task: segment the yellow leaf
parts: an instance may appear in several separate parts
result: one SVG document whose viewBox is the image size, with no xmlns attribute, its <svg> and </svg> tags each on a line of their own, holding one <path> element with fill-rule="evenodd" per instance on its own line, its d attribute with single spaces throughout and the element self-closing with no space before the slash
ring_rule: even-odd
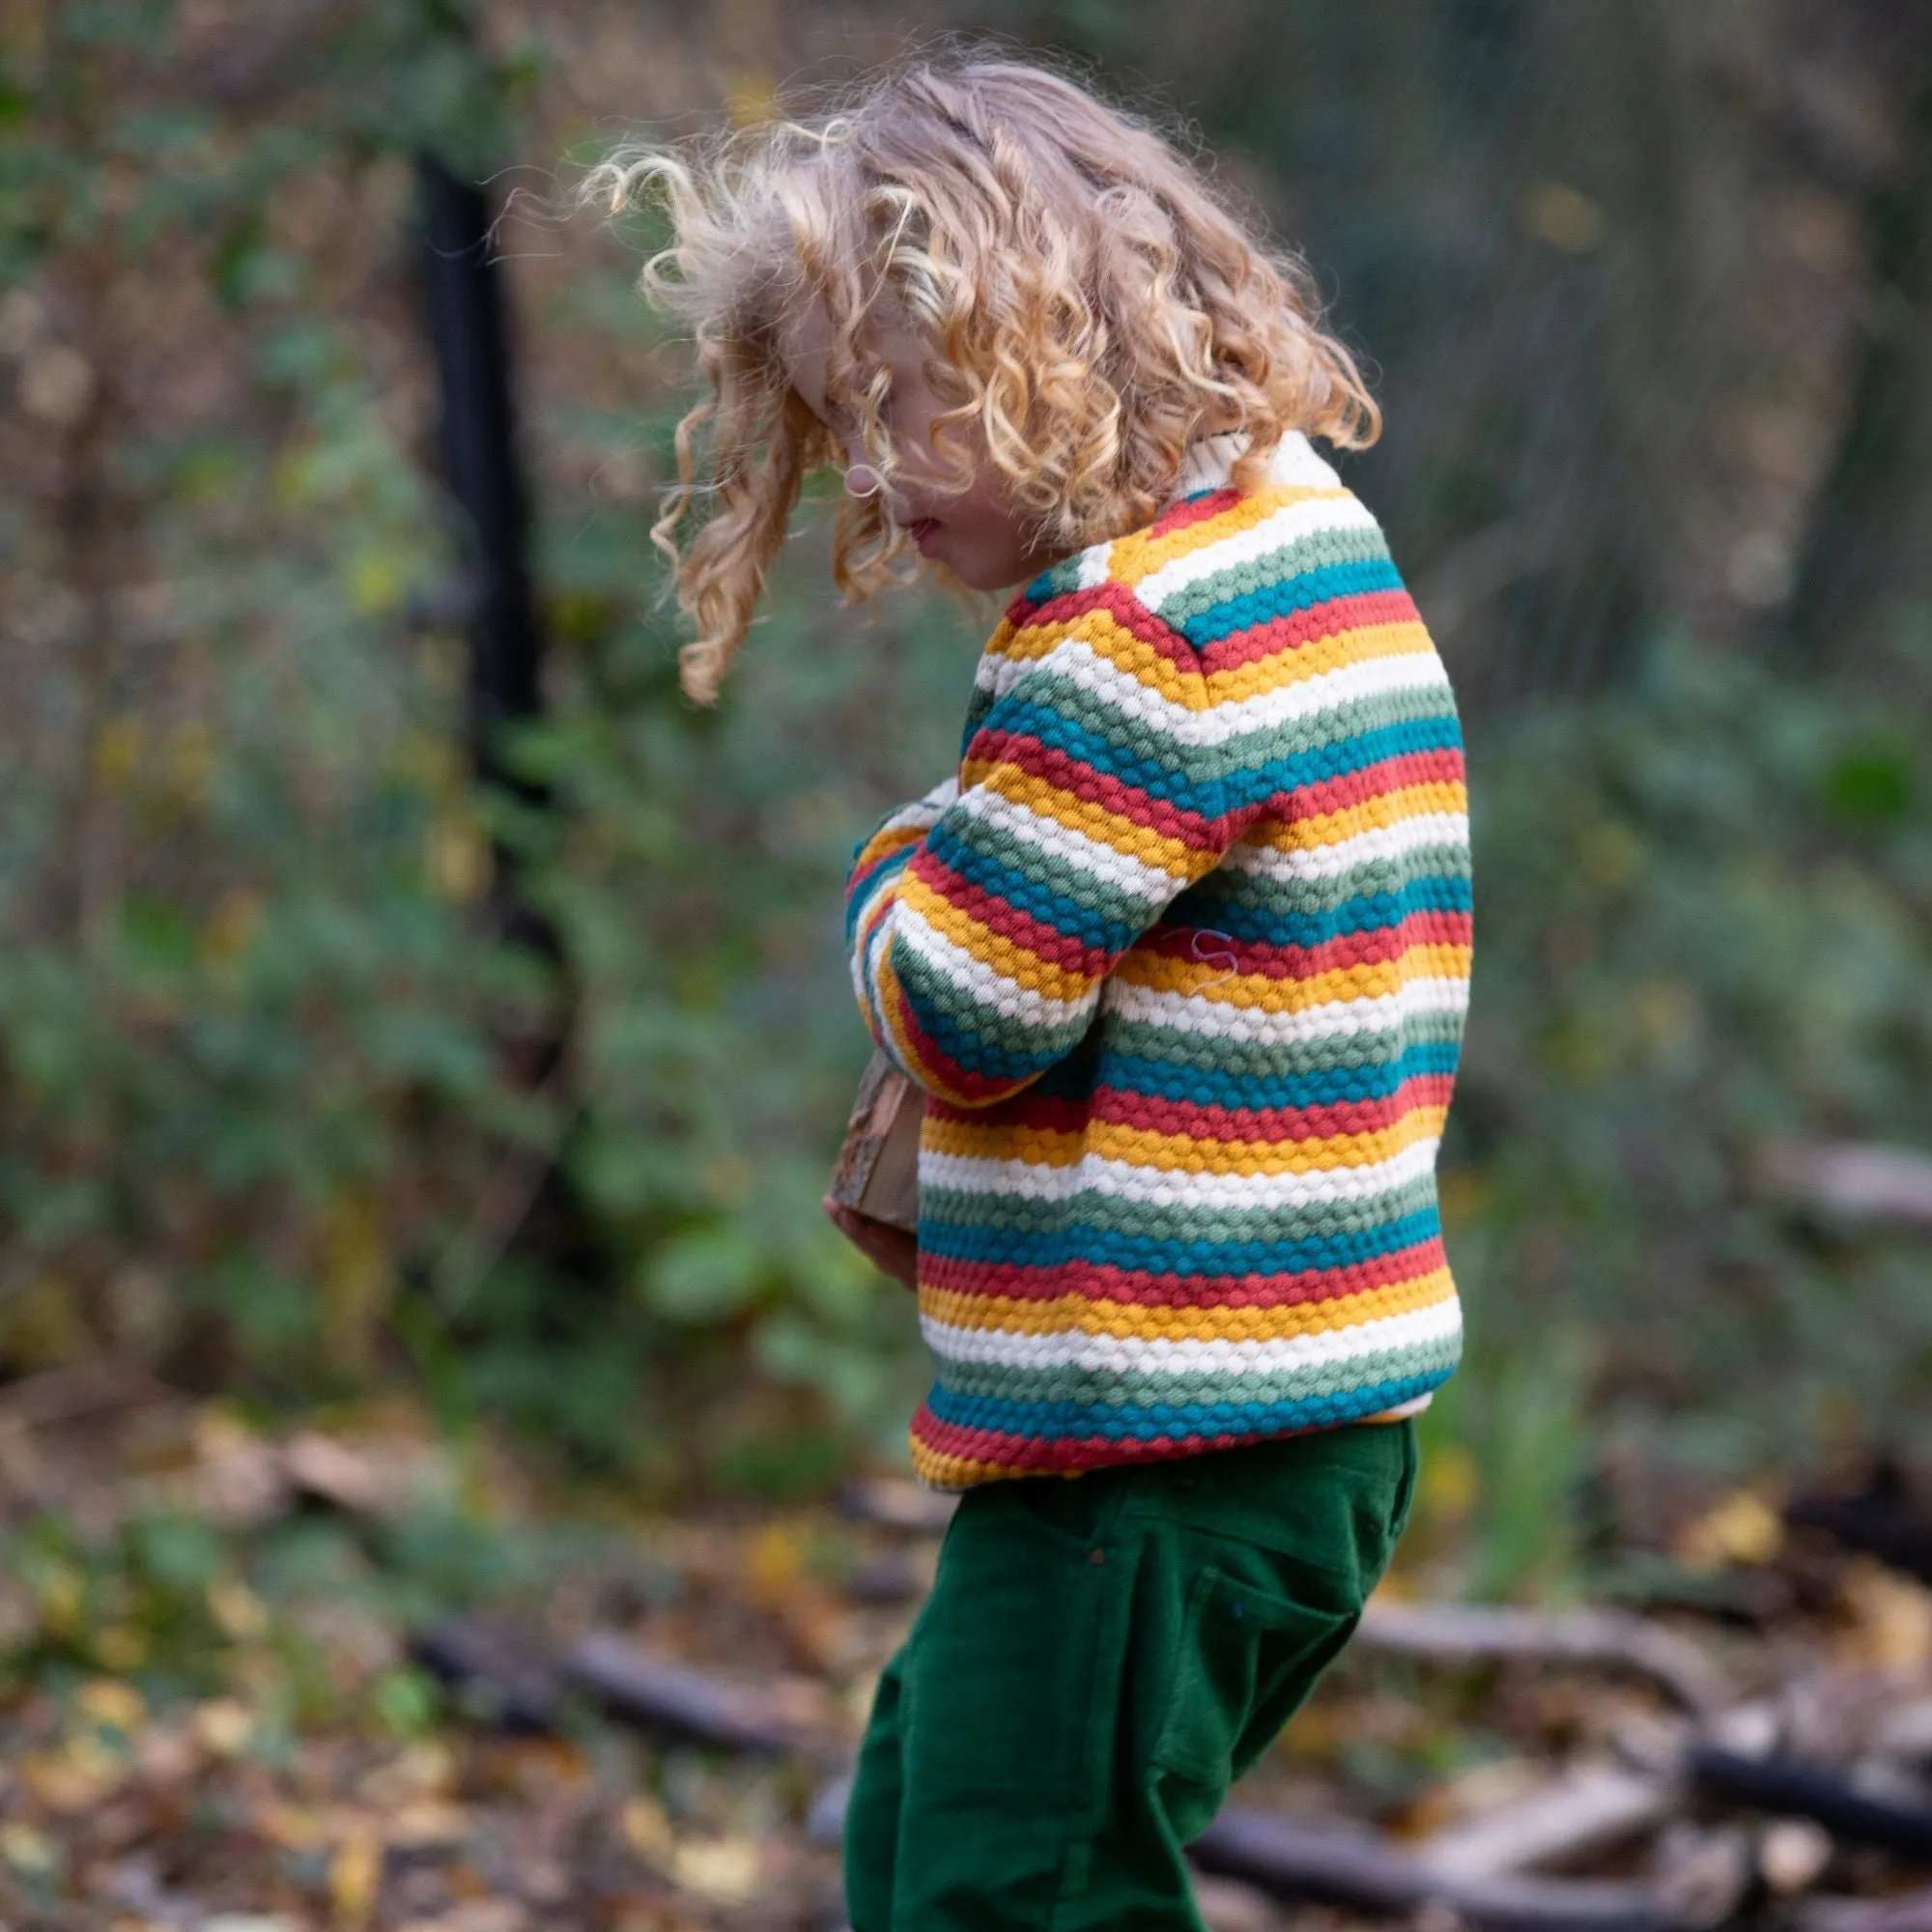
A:
<svg viewBox="0 0 1932 1932">
<path fill-rule="evenodd" d="M 1740 1489 L 1686 1526 L 1674 1542 L 1674 1552 L 1682 1562 L 1698 1567 L 1717 1568 L 1728 1564 L 1761 1565 L 1774 1560 L 1783 1547 L 1785 1530 L 1780 1517 L 1757 1492 Z"/>
<path fill-rule="evenodd" d="M 1420 1499 L 1424 1515 L 1433 1520 L 1456 1520 L 1465 1516 L 1476 1496 L 1478 1476 L 1474 1456 L 1460 1444 L 1451 1444 L 1437 1450 L 1423 1461 L 1420 1479 Z"/>
<path fill-rule="evenodd" d="M 773 1609 L 782 1605 L 804 1576 L 805 1537 L 800 1525 L 776 1521 L 763 1527 L 752 1541 L 746 1561 L 751 1593 L 762 1608 Z"/>
<path fill-rule="evenodd" d="M 52 1870 L 57 1861 L 58 1853 L 51 1840 L 29 1824 L 15 1822 L 0 1826 L 0 1858 L 18 1870 L 29 1873 L 43 1873 Z"/>
<path fill-rule="evenodd" d="M 1594 252 L 1605 241 L 1607 223 L 1601 204 L 1569 184 L 1546 179 L 1531 184 L 1522 203 L 1522 223 L 1530 235 L 1564 252 L 1580 255 Z"/>
<path fill-rule="evenodd" d="M 1854 1621 L 1841 1649 L 1848 1662 L 1901 1676 L 1918 1675 L 1932 1662 L 1932 1590 L 1892 1571 L 1875 1559 L 1861 1558 L 1848 1565 L 1840 1583 L 1840 1595 Z"/>
<path fill-rule="evenodd" d="M 259 1435 L 245 1420 L 218 1402 L 210 1402 L 203 1405 L 196 1412 L 192 1428 L 193 1445 L 196 1458 L 203 1462 L 213 1462 L 251 1448 L 260 1441 Z"/>
<path fill-rule="evenodd" d="M 109 1670 L 126 1673 L 139 1669 L 149 1656 L 149 1643 L 146 1634 L 138 1629 L 126 1625 L 108 1625 L 96 1632 L 93 1638 L 94 1655 L 101 1664 Z"/>
<path fill-rule="evenodd" d="M 471 820 L 452 814 L 436 819 L 425 834 L 424 864 L 428 885 L 440 896 L 456 904 L 472 902 L 487 886 L 491 862 L 490 846 Z"/>
<path fill-rule="evenodd" d="M 297 1853 L 314 1851 L 328 1836 L 322 1817 L 316 1811 L 274 1800 L 257 1814 L 255 1822 L 263 1836 L 281 1849 Z"/>
<path fill-rule="evenodd" d="M 92 767 L 98 781 L 108 790 L 119 790 L 131 776 L 139 763 L 141 753 L 141 728 L 139 720 L 131 715 L 124 714 L 104 722 L 98 731 L 92 753 Z"/>
<path fill-rule="evenodd" d="M 336 1198 L 326 1223 L 324 1271 L 321 1292 L 328 1351 L 335 1362 L 352 1369 L 366 1362 L 377 1324 L 388 1301 L 393 1272 L 384 1228 L 378 1204 L 368 1195 L 343 1195 Z"/>
<path fill-rule="evenodd" d="M 437 1739 L 413 1742 L 392 1758 L 378 1765 L 357 1781 L 356 1792 L 369 1804 L 384 1809 L 445 1794 L 456 1781 L 457 1765 L 449 1747 Z"/>
<path fill-rule="evenodd" d="M 34 1577 L 32 1586 L 38 1599 L 42 1621 L 48 1633 L 58 1638 L 71 1638 L 77 1634 L 82 1620 L 86 1597 L 86 1579 L 78 1568 L 57 1557 L 46 1563 Z"/>
<path fill-rule="evenodd" d="M 643 1796 L 633 1796 L 624 1803 L 620 1814 L 620 1826 L 626 1840 L 633 1852 L 652 1865 L 666 1871 L 671 1868 L 676 1849 L 672 1830 L 664 1807 L 653 1799 Z"/>
<path fill-rule="evenodd" d="M 146 1720 L 147 1709 L 144 1699 L 134 1687 L 114 1679 L 92 1679 L 80 1689 L 75 1700 L 77 1708 L 94 1722 L 112 1727 L 130 1735 Z"/>
<path fill-rule="evenodd" d="M 207 1593 L 210 1610 L 218 1627 L 232 1639 L 243 1641 L 262 1635 L 270 1625 L 269 1613 L 260 1599 L 239 1578 L 219 1578 L 210 1584 Z"/>
<path fill-rule="evenodd" d="M 364 1828 L 345 1836 L 329 1865 L 328 1889 L 336 1924 L 347 1927 L 359 1927 L 366 1921 L 374 1906 L 382 1869 L 382 1841 L 374 1831 Z"/>
<path fill-rule="evenodd" d="M 743 1836 L 689 1841 L 677 1846 L 671 1871 L 678 1886 L 723 1904 L 744 1903 L 754 1896 L 758 1889 L 760 1855 L 757 1842 Z"/>
<path fill-rule="evenodd" d="M 94 1738 L 73 1740 L 60 1752 L 21 1757 L 18 1768 L 21 1781 L 44 1808 L 59 1814 L 73 1814 L 94 1809 L 125 1779 L 125 1766 Z"/>
<path fill-rule="evenodd" d="M 384 1818 L 384 1836 L 387 1843 L 413 1851 L 460 1844 L 470 1836 L 472 1825 L 469 1813 L 462 1806 L 442 1800 L 427 1799 L 404 1804 Z"/>
<path fill-rule="evenodd" d="M 392 611 L 402 605 L 407 589 L 407 567 L 402 557 L 394 551 L 379 548 L 369 548 L 359 552 L 350 565 L 350 591 L 352 606 L 358 614 L 371 615 Z"/>
<path fill-rule="evenodd" d="M 244 1749 L 254 1732 L 253 1717 L 246 1707 L 234 1698 L 218 1698 L 200 1705 L 194 1715 L 194 1729 L 197 1739 L 208 1751 L 218 1756 L 233 1756 Z"/>
</svg>

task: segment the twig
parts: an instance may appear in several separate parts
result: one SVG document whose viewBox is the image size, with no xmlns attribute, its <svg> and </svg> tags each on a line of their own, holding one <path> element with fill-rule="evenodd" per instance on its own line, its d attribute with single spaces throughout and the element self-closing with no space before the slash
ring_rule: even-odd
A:
<svg viewBox="0 0 1932 1932">
<path fill-rule="evenodd" d="M 848 1519 L 912 1533 L 936 1534 L 945 1531 L 957 1508 L 958 1496 L 932 1491 L 899 1477 L 857 1478 L 845 1484 L 840 1492 L 840 1509 Z"/>
<path fill-rule="evenodd" d="M 1431 1871 L 1449 1879 L 1472 1879 L 1558 1866 L 1617 1844 L 1664 1821 L 1676 1802 L 1675 1781 L 1601 1764 L 1580 1766 L 1523 1797 L 1439 1832 L 1416 1848 L 1416 1856 Z"/>
<path fill-rule="evenodd" d="M 1384 1651 L 1445 1661 L 1524 1660 L 1613 1665 L 1651 1679 L 1693 1714 L 1710 1718 L 1733 1702 L 1736 1691 L 1728 1679 L 1693 1643 L 1644 1619 L 1617 1611 L 1592 1610 L 1553 1613 L 1496 1606 L 1372 1603 L 1361 1620 L 1356 1640 Z"/>
<path fill-rule="evenodd" d="M 822 1760 L 833 1752 L 826 1738 L 777 1714 L 755 1690 L 741 1688 L 605 1631 L 591 1633 L 557 1657 L 535 1635 L 478 1619 L 456 1617 L 418 1633 L 412 1640 L 412 1654 L 430 1671 L 480 1708 L 480 1715 L 514 1731 L 549 1731 L 558 1723 L 567 1691 L 580 1690 L 617 1717 L 638 1725 L 739 1753 L 790 1755 Z"/>
<path fill-rule="evenodd" d="M 1886 1899 L 1872 1900 L 1819 1895 L 1797 1905 L 1791 1922 L 1795 1932 L 1932 1932 L 1932 1889 Z"/>
<path fill-rule="evenodd" d="M 86 1416 L 166 1400 L 173 1392 L 150 1373 L 134 1364 L 105 1358 L 40 1372 L 0 1387 L 0 1425 L 42 1429 Z"/>
<path fill-rule="evenodd" d="M 476 1715 L 514 1733 L 543 1733 L 554 1729 L 560 1712 L 564 1687 L 553 1661 L 540 1645 L 513 1632 L 472 1618 L 454 1618 L 412 1634 L 409 1647 L 413 1660 L 457 1692 Z"/>
<path fill-rule="evenodd" d="M 591 1633 L 569 1651 L 561 1667 L 567 1681 L 596 1697 L 611 1712 L 646 1727 L 669 1731 L 726 1749 L 752 1754 L 815 1754 L 819 1744 L 812 1734 L 777 1717 L 755 1692 L 740 1689 L 609 1633 Z"/>
<path fill-rule="evenodd" d="M 1671 1932 L 1674 1920 L 1645 1887 L 1626 1883 L 1501 1877 L 1453 1878 L 1438 1874 L 1372 1833 L 1302 1824 L 1236 1806 L 1223 1812 L 1190 1849 L 1190 1857 L 1205 1870 L 1243 1880 L 1283 1898 L 1318 1900 L 1380 1914 L 1408 1914 L 1434 1902 L 1448 1906 L 1470 1925 L 1534 1932 Z"/>
<path fill-rule="evenodd" d="M 1932 1228 L 1932 1153 L 1884 1144 L 1776 1142 L 1765 1148 L 1758 1160 L 1763 1180 L 1773 1190 L 1851 1219 L 1896 1223 L 1908 1227 Z"/>
</svg>

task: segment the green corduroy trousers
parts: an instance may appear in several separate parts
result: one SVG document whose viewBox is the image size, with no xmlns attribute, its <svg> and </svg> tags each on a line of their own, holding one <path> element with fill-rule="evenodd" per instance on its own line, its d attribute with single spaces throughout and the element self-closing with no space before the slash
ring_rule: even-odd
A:
<svg viewBox="0 0 1932 1932">
<path fill-rule="evenodd" d="M 882 1675 L 856 1771 L 843 1845 L 849 1918 L 856 1932 L 1204 1932 L 1182 1854 L 1349 1638 L 1406 1520 L 1417 1468 L 1414 1424 L 1408 1421 L 1351 1426 L 1150 1465 L 992 1484 L 966 1492 L 942 1547 L 934 1590 L 903 1646 Z"/>
</svg>

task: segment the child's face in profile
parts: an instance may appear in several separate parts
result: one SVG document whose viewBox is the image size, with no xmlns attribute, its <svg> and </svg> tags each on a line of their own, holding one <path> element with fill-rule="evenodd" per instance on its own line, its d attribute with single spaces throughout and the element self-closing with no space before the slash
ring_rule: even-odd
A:
<svg viewBox="0 0 1932 1932">
<path fill-rule="evenodd" d="M 884 506 L 893 522 L 909 532 L 922 554 L 944 566 L 969 588 L 990 591 L 1017 586 L 1060 559 L 1056 552 L 1041 549 L 1026 513 L 1011 496 L 1009 480 L 992 463 L 979 422 L 951 431 L 948 445 L 963 447 L 973 463 L 971 483 L 961 492 L 949 475 L 933 444 L 932 426 L 947 406 L 935 393 L 924 367 L 931 352 L 928 343 L 899 316 L 885 308 L 868 329 L 868 349 L 891 373 L 891 391 L 886 419 L 899 457 L 898 473 L 884 488 Z M 781 355 L 794 388 L 848 452 L 847 489 L 864 496 L 864 481 L 879 482 L 864 449 L 857 424 L 826 398 L 826 361 L 835 331 L 821 302 L 789 319 L 781 331 Z"/>
</svg>

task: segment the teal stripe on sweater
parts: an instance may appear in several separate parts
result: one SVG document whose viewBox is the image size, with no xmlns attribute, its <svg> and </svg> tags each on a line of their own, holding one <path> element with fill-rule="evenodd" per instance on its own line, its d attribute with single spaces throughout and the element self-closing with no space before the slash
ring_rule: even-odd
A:
<svg viewBox="0 0 1932 1932">
<path fill-rule="evenodd" d="M 944 1386 L 962 1398 L 992 1397 L 1023 1404 L 1070 1403 L 1085 1406 L 1130 1409 L 1163 1406 L 1221 1403 L 1261 1405 L 1305 1401 L 1361 1385 L 1445 1373 L 1460 1357 L 1460 1341 L 1453 1335 L 1398 1348 L 1367 1348 L 1341 1360 L 1267 1370 L 1172 1369 L 1141 1374 L 1113 1363 L 1031 1370 L 1018 1365 L 965 1362 L 943 1352 L 946 1337 L 930 1335 Z"/>
<path fill-rule="evenodd" d="M 1258 556 L 1188 583 L 1153 606 L 1166 621 L 1178 625 L 1235 599 L 1257 584 L 1336 564 L 1388 560 L 1388 550 L 1382 534 L 1373 526 L 1324 529 L 1274 548 Z"/>
<path fill-rule="evenodd" d="M 921 1187 L 922 1224 L 936 1242 L 946 1228 L 968 1228 L 1022 1237 L 1062 1230 L 1091 1237 L 1127 1236 L 1149 1242 L 1179 1239 L 1200 1244 L 1271 1244 L 1339 1237 L 1362 1233 L 1410 1215 L 1434 1214 L 1437 1191 L 1432 1175 L 1355 1201 L 1278 1204 L 1247 1210 L 1139 1202 L 1087 1188 L 1049 1201 L 1020 1193 L 979 1192 L 935 1185 Z M 1228 1272 L 1244 1271 L 1231 1263 Z"/>
</svg>

